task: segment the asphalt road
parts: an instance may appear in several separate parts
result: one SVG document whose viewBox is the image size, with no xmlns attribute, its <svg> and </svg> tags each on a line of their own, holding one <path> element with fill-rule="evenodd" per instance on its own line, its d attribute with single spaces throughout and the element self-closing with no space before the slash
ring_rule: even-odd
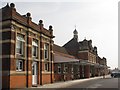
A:
<svg viewBox="0 0 120 90">
<path fill-rule="evenodd" d="M 50 88 L 48 87 L 49 85 L 44 86 L 47 88 L 42 87 L 44 88 L 40 87 L 42 88 L 37 87 L 39 88 L 33 88 L 19 89 L 16 90 L 120 90 L 120 84 L 119 86 L 120 81 L 120 77 L 119 79 L 117 78 L 106 77 L 106 78 L 91 79 L 86 81 L 72 83 L 65 85 L 63 82 L 62 87 L 56 87 L 55 89 L 53 86 L 59 85 L 59 82 L 58 84 L 54 84 L 52 85 L 53 88 Z"/>
<path fill-rule="evenodd" d="M 108 77 L 110 78 L 104 78 L 106 79 L 101 78 L 93 80 L 90 80 L 85 82 L 81 82 L 76 84 L 73 84 L 70 86 L 64 88 L 69 88 L 70 89 L 71 87 L 72 90 L 75 89 L 86 90 L 90 90 L 88 89 L 92 90 L 90 89 L 95 90 L 100 90 L 98 89 L 103 90 L 120 90 L 120 84 L 119 86 L 120 78 L 119 79 L 117 78 L 112 78 Z"/>
<path fill-rule="evenodd" d="M 68 87 L 71 88 L 118 88 L 118 78 L 104 78 L 106 79 L 101 79 L 86 81 L 88 82 L 82 82 Z"/>
</svg>

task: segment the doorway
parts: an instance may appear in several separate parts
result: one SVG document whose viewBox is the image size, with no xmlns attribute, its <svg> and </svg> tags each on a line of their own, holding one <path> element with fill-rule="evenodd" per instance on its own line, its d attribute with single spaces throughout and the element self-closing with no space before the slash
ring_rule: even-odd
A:
<svg viewBox="0 0 120 90">
<path fill-rule="evenodd" d="M 37 85 L 37 62 L 33 62 L 32 65 L 32 85 Z"/>
</svg>

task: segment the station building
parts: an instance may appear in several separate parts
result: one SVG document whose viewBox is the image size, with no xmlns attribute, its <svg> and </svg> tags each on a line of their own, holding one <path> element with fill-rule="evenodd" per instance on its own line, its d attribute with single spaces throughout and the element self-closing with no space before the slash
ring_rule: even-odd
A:
<svg viewBox="0 0 120 90">
<path fill-rule="evenodd" d="M 31 14 L 29 13 L 28 13 L 24 15 L 20 15 L 17 11 L 14 3 L 12 3 L 9 5 L 7 4 L 6 6 L 1 9 L 0 8 L 0 12 L 2 15 L 1 25 L 2 29 L 1 28 L 0 32 L 2 36 L 2 41 L 1 39 L 0 43 L 2 46 L 2 70 L 2 88 L 22 88 L 29 87 L 51 83 L 54 81 L 54 76 L 53 57 L 53 43 L 54 43 L 52 39 L 54 39 L 52 26 L 48 26 L 50 27 L 48 29 L 44 28 L 43 21 L 41 20 L 40 19 L 38 24 L 32 22 Z"/>
<path fill-rule="evenodd" d="M 76 29 L 75 29 L 73 33 L 73 38 L 64 45 L 63 46 L 59 46 L 54 44 L 53 48 L 54 54 L 54 65 L 55 69 L 54 67 L 55 80 L 58 81 L 65 80 L 63 81 L 70 80 L 85 78 L 88 78 L 98 76 L 104 75 L 109 73 L 107 71 L 108 65 L 107 67 L 107 62 L 106 58 L 100 58 L 97 52 L 97 48 L 95 45 L 93 48 L 92 44 L 92 40 L 88 40 L 84 39 L 83 41 L 78 41 L 78 33 Z"/>
<path fill-rule="evenodd" d="M 74 79 L 88 78 L 98 76 L 105 74 L 107 74 L 107 62 L 106 58 L 100 58 L 97 52 L 97 47 L 93 47 L 92 44 L 92 40 L 88 40 L 84 39 L 83 41 L 78 41 L 78 33 L 76 29 L 74 30 L 73 34 L 73 38 L 65 44 L 66 45 L 61 46 L 54 44 L 53 37 L 54 39 L 53 30 L 53 29 L 51 25 L 47 28 L 49 29 L 44 28 L 43 20 L 39 20 L 38 24 L 32 22 L 31 14 L 29 13 L 28 13 L 24 15 L 19 14 L 16 9 L 14 3 L 9 4 L 11 5 L 8 4 L 0 10 L 0 14 L 2 14 L 2 18 L 0 22 L 1 27 L 0 32 L 1 36 L 2 34 L 2 38 L 0 41 L 0 45 L 2 48 L 2 53 L 0 57 L 2 61 L 2 88 L 23 88 L 37 86 L 45 84 L 52 83 L 59 81 L 76 80 Z"/>
</svg>

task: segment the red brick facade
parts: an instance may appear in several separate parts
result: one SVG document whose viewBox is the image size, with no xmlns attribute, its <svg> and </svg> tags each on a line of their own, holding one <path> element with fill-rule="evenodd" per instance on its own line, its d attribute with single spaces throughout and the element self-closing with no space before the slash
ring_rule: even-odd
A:
<svg viewBox="0 0 120 90">
<path fill-rule="evenodd" d="M 39 25 L 36 24 L 31 21 L 30 13 L 26 13 L 28 14 L 23 16 L 17 12 L 14 4 L 12 2 L 9 7 L 9 5 L 7 5 L 0 10 L 0 14 L 1 12 L 3 16 L 2 21 L 2 32 L 1 30 L 2 36 L 2 80 L 2 88 L 22 88 L 29 87 L 46 84 L 46 83 L 50 83 L 54 82 L 54 73 L 53 68 L 54 70 L 53 61 L 53 43 L 54 43 L 52 39 L 54 38 L 53 33 L 52 26 L 49 27 L 49 30 L 45 29 L 43 26 L 43 22 L 44 21 L 40 20 Z M 35 45 L 35 41 L 36 41 L 37 46 L 34 46 L 34 49 L 33 47 L 33 45 Z M 47 48 L 45 52 L 45 44 Z M 33 57 L 33 52 L 35 56 L 36 54 L 36 57 Z M 47 65 L 45 69 L 45 64 Z M 44 56 L 47 55 L 46 57 Z"/>
<path fill-rule="evenodd" d="M 0 44 L 2 45 L 2 88 L 8 88 L 6 89 L 15 88 L 23 88 L 42 85 L 44 84 L 51 83 L 58 81 L 64 81 L 77 79 L 94 77 L 95 76 L 99 76 L 104 74 L 108 74 L 105 72 L 107 68 L 107 63 L 106 58 L 100 58 L 97 53 L 97 47 L 92 47 L 92 40 L 88 40 L 84 39 L 83 41 L 79 42 L 78 41 L 77 30 L 75 29 L 74 33 L 74 37 L 62 47 L 55 45 L 53 39 L 53 37 L 54 39 L 52 26 L 49 26 L 49 27 L 48 31 L 47 29 L 43 27 L 43 21 L 41 20 L 40 19 L 39 24 L 32 22 L 31 14 L 29 12 L 25 15 L 20 15 L 17 11 L 14 4 L 12 3 L 11 2 L 10 7 L 8 4 L 0 10 L 0 13 L 2 13 L 2 29 L 0 33 L 2 33 L 2 39 Z"/>
<path fill-rule="evenodd" d="M 97 52 L 97 47 L 93 47 L 92 44 L 92 40 L 88 40 L 84 39 L 83 41 L 78 42 L 78 33 L 76 29 L 75 29 L 73 33 L 74 33 L 73 38 L 69 41 L 62 47 L 55 45 L 54 46 L 55 50 L 54 48 L 55 56 L 58 54 L 63 58 L 63 60 L 58 58 L 54 58 L 55 60 L 55 65 L 54 63 L 55 69 L 55 80 L 57 81 L 66 80 L 64 79 L 68 80 L 84 78 L 88 78 L 98 76 L 105 74 L 107 74 L 107 67 L 106 58 L 101 59 L 98 55 Z M 62 65 L 66 64 L 68 65 L 67 68 L 69 68 L 68 72 L 70 72 L 66 74 L 62 73 L 58 73 L 59 64 L 64 64 Z M 69 59 L 67 63 L 66 62 L 64 58 L 65 56 L 69 55 L 68 56 L 70 55 Z M 74 58 L 77 59 L 79 61 L 74 64 Z M 73 74 L 72 71 L 69 69 L 72 69 L 72 65 L 71 67 L 69 64 L 73 65 Z M 65 69 L 63 68 L 60 70 L 62 71 Z M 66 76 L 66 78 L 63 77 Z M 64 54 L 66 55 L 61 55 Z M 73 58 L 71 57 L 75 57 Z M 71 62 L 72 60 L 73 62 Z M 67 58 L 66 59 L 67 61 Z"/>
</svg>

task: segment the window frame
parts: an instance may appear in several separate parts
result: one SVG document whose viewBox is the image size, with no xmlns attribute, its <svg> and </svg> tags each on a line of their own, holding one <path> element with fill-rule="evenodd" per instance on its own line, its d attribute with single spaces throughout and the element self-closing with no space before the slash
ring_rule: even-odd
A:
<svg viewBox="0 0 120 90">
<path fill-rule="evenodd" d="M 17 37 L 16 37 L 16 54 L 23 55 L 24 56 L 25 53 L 25 36 L 22 34 L 17 33 Z M 21 49 L 21 51 L 18 51 L 18 49 Z M 20 46 L 20 48 L 17 47 Z M 19 45 L 18 44 L 19 43 Z M 22 44 L 22 45 L 21 45 Z M 18 46 L 17 46 L 18 45 Z"/>
<path fill-rule="evenodd" d="M 58 74 L 61 74 L 61 64 L 58 64 L 58 68 L 57 66 L 58 70 Z M 59 70 L 60 70 L 60 71 L 59 72 Z"/>
<path fill-rule="evenodd" d="M 46 43 L 44 45 L 44 59 L 47 60 L 49 59 L 49 45 L 50 44 Z M 46 54 L 47 51 L 47 56 Z M 47 45 L 47 49 L 46 47 Z"/>
<path fill-rule="evenodd" d="M 39 49 L 38 51 L 39 47 L 38 40 L 34 39 L 32 41 L 32 57 L 38 59 L 38 57 L 39 51 L 38 53 Z M 34 56 L 33 47 L 36 51 L 35 52 L 36 56 Z"/>
<path fill-rule="evenodd" d="M 64 72 L 62 73 L 67 73 L 68 67 L 68 65 L 66 64 L 64 64 Z"/>
<path fill-rule="evenodd" d="M 45 72 L 49 72 L 49 63 L 44 63 L 44 70 Z M 46 66 L 47 64 L 47 68 Z"/>
<path fill-rule="evenodd" d="M 24 61 L 22 60 L 16 60 L 16 71 L 20 72 L 23 71 L 24 71 Z M 21 68 L 20 64 L 21 66 L 20 62 L 22 62 L 22 68 Z"/>
</svg>

